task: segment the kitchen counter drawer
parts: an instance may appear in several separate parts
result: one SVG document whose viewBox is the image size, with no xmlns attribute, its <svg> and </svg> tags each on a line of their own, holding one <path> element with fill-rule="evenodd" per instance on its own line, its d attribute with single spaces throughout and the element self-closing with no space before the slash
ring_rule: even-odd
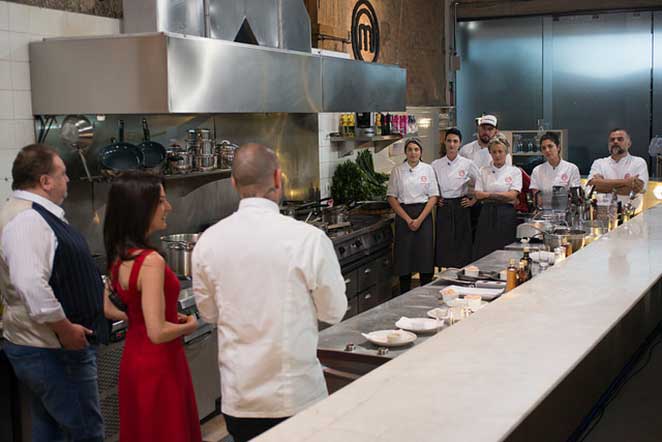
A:
<svg viewBox="0 0 662 442">
<path fill-rule="evenodd" d="M 380 304 L 384 301 L 379 295 L 377 286 L 373 284 L 373 286 L 362 292 L 358 293 L 358 306 L 359 312 L 363 312 L 372 308 Z"/>
<path fill-rule="evenodd" d="M 345 273 L 343 273 L 343 277 L 345 281 L 346 287 L 346 297 L 349 299 L 355 297 L 359 290 L 358 287 L 359 282 L 359 278 L 358 269 Z"/>
<path fill-rule="evenodd" d="M 362 292 L 374 285 L 377 281 L 378 266 L 380 261 L 378 260 L 373 260 L 357 269 L 358 275 L 358 291 Z"/>
</svg>

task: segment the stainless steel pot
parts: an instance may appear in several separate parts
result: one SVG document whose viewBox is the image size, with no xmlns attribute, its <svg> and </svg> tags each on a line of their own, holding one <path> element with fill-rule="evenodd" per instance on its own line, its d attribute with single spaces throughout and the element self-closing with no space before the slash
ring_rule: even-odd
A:
<svg viewBox="0 0 662 442">
<path fill-rule="evenodd" d="M 571 244 L 573 253 L 582 248 L 585 243 L 585 238 L 587 235 L 585 230 L 561 228 L 557 228 L 549 232 L 544 232 L 544 244 L 550 247 L 551 251 L 560 246 L 566 241 Z"/>
<path fill-rule="evenodd" d="M 178 174 L 191 172 L 193 165 L 193 154 L 192 152 L 180 149 L 172 149 L 174 150 L 169 150 L 167 155 L 169 168 L 172 173 Z"/>
<path fill-rule="evenodd" d="M 210 155 L 196 155 L 194 158 L 194 169 L 198 171 L 208 171 L 213 170 L 217 168 L 217 156 L 214 154 Z"/>
<path fill-rule="evenodd" d="M 161 237 L 162 245 L 165 252 L 165 257 L 168 264 L 177 276 L 188 277 L 192 276 L 192 269 L 191 260 L 193 249 L 200 235 L 201 234 L 174 234 Z"/>
</svg>

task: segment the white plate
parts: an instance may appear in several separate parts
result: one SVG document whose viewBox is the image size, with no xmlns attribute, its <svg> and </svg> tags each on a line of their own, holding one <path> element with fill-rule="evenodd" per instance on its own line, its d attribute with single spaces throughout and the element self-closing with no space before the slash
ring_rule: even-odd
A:
<svg viewBox="0 0 662 442">
<path fill-rule="evenodd" d="M 441 308 L 435 308 L 427 312 L 427 315 L 431 318 L 435 319 L 444 320 L 449 318 L 449 309 L 445 307 Z"/>
<path fill-rule="evenodd" d="M 426 318 L 413 318 L 401 317 L 395 324 L 398 328 L 416 333 L 433 333 L 437 331 L 443 327 L 444 321 L 442 320 Z"/>
<path fill-rule="evenodd" d="M 380 330 L 369 333 L 362 333 L 362 336 L 372 343 L 378 346 L 391 347 L 403 346 L 416 340 L 417 336 L 413 333 L 402 330 Z M 392 333 L 396 333 L 400 337 L 395 341 L 388 341 L 386 337 Z"/>
</svg>

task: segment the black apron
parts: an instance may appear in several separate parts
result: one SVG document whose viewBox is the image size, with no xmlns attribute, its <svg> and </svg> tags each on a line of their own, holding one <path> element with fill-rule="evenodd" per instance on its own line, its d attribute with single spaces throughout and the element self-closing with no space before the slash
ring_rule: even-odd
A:
<svg viewBox="0 0 662 442">
<path fill-rule="evenodd" d="M 436 232 L 435 265 L 439 267 L 454 267 L 461 268 L 468 264 L 472 261 L 472 248 L 473 244 L 471 222 L 471 208 L 463 208 L 461 205 L 462 198 L 443 198 L 443 207 L 437 207 L 436 218 Z"/>
<path fill-rule="evenodd" d="M 511 204 L 493 203 L 484 203 L 479 218 L 473 252 L 473 259 L 476 260 L 481 258 L 496 250 L 503 249 L 507 245 L 515 241 L 516 237 L 517 216 L 515 207 Z"/>
<path fill-rule="evenodd" d="M 417 231 L 411 231 L 406 223 L 400 216 L 396 216 L 395 225 L 395 238 L 394 249 L 395 273 L 400 276 L 404 275 L 408 275 L 415 272 L 426 273 L 433 273 L 434 269 L 434 258 L 433 225 L 432 216 L 428 215 L 423 222 Z M 401 204 L 401 206 L 409 216 L 413 219 L 417 218 L 423 210 L 426 204 L 424 203 L 416 204 Z"/>
</svg>

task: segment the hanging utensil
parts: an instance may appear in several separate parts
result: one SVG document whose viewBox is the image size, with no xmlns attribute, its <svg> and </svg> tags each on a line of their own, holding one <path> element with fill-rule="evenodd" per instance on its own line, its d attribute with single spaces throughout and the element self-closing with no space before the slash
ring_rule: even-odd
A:
<svg viewBox="0 0 662 442">
<path fill-rule="evenodd" d="M 166 158 L 166 150 L 164 146 L 157 142 L 151 141 L 147 120 L 143 117 L 142 122 L 144 140 L 138 147 L 143 154 L 143 168 L 150 169 L 160 168 L 163 164 Z"/>
<path fill-rule="evenodd" d="M 94 138 L 94 126 L 85 116 L 79 115 L 70 115 L 63 120 L 60 131 L 61 140 L 72 149 L 76 151 L 80 158 L 85 171 L 86 176 L 90 183 L 91 189 L 91 202 L 93 211 L 92 216 L 92 220 L 94 224 L 100 224 L 100 218 L 96 209 L 95 204 L 94 183 L 84 153 L 92 143 Z"/>
<path fill-rule="evenodd" d="M 118 141 L 103 148 L 100 154 L 99 160 L 103 169 L 110 171 L 111 175 L 125 171 L 142 169 L 143 161 L 143 154 L 141 150 L 133 144 L 124 141 L 124 120 L 119 120 L 118 135 Z"/>
</svg>

